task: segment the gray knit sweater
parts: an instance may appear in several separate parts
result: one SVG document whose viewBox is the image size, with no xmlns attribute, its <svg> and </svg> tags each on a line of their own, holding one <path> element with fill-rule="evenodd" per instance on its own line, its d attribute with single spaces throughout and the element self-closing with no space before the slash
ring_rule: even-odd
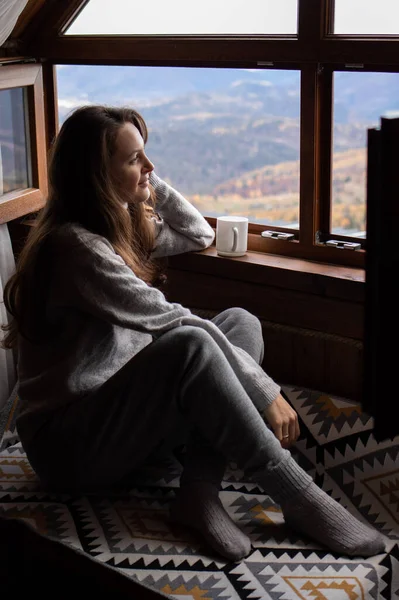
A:
<svg viewBox="0 0 399 600">
<path fill-rule="evenodd" d="M 221 348 L 245 389 L 259 409 L 276 398 L 281 389 L 246 352 L 232 345 L 214 324 L 193 314 L 180 304 L 168 302 L 161 291 L 148 285 L 135 275 L 106 239 L 74 224 L 66 224 L 60 228 L 52 247 L 57 267 L 48 298 L 46 315 L 58 333 L 52 341 L 39 346 L 33 345 L 21 337 L 19 342 L 18 365 L 19 390 L 25 425 L 28 415 L 38 414 L 75 401 L 99 387 L 122 367 L 138 352 L 168 330 L 184 325 L 199 327 L 208 332 Z M 153 253 L 154 257 L 168 256 L 184 252 L 204 249 L 212 243 L 215 233 L 199 212 L 180 194 L 153 173 L 150 180 L 155 189 L 157 199 L 155 209 L 161 219 L 154 219 L 156 234 L 156 246 Z"/>
</svg>

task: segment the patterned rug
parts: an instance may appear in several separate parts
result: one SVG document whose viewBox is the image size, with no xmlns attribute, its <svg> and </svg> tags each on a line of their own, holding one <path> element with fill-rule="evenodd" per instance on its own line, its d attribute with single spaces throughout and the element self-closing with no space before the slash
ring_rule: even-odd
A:
<svg viewBox="0 0 399 600">
<path fill-rule="evenodd" d="M 363 413 L 359 405 L 314 391 L 303 390 L 284 385 L 283 392 L 300 416 L 301 434 L 293 453 L 300 465 L 313 476 L 317 484 L 359 518 L 371 523 L 388 537 L 387 552 L 369 559 L 343 557 L 330 553 L 315 543 L 299 536 L 285 525 L 279 507 L 253 483 L 248 482 L 236 465 L 231 464 L 223 481 L 221 498 L 230 515 L 250 536 L 254 550 L 248 558 L 239 563 L 228 563 L 213 555 L 192 532 L 167 523 L 168 507 L 177 489 L 181 465 L 177 456 L 161 457 L 137 474 L 133 487 L 78 496 L 49 494 L 42 491 L 17 438 L 14 427 L 16 398 L 9 412 L 0 455 L 0 509 L 7 517 L 24 519 L 44 534 L 75 548 L 172 598 L 200 600 L 266 599 L 277 600 L 358 600 L 399 598 L 399 437 L 378 444 L 373 438 L 373 420 Z"/>
</svg>

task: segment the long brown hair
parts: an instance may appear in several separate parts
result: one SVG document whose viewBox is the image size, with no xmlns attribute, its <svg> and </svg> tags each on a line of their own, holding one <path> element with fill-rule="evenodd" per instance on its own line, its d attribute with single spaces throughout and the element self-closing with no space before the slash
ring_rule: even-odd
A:
<svg viewBox="0 0 399 600">
<path fill-rule="evenodd" d="M 154 196 L 153 189 L 148 203 L 129 204 L 127 211 L 110 175 L 110 160 L 115 149 L 116 138 L 119 130 L 125 123 L 130 122 L 138 129 L 146 144 L 148 137 L 147 125 L 141 115 L 133 109 L 101 106 L 84 106 L 77 109 L 65 120 L 52 147 L 49 164 L 49 192 L 47 202 L 36 218 L 17 261 L 16 271 L 6 284 L 4 292 L 4 302 L 7 310 L 12 316 L 11 322 L 1 328 L 8 332 L 1 344 L 5 348 L 16 348 L 18 334 L 37 343 L 46 337 L 45 307 L 49 284 L 49 257 L 46 248 L 51 236 L 62 224 L 69 223 L 79 224 L 90 231 L 105 237 L 136 275 L 152 285 L 159 275 L 159 265 L 149 258 L 154 244 L 154 234 L 147 214 L 152 211 Z"/>
</svg>

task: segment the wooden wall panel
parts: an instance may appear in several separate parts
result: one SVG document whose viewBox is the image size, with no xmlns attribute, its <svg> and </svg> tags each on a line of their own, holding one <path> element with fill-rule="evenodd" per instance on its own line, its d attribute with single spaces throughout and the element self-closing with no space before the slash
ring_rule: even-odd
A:
<svg viewBox="0 0 399 600">
<path fill-rule="evenodd" d="M 362 339 L 363 331 L 363 308 L 361 304 L 280 288 L 223 278 L 195 272 L 170 270 L 167 292 L 171 301 L 177 301 L 188 306 L 196 305 L 200 308 L 207 308 L 211 310 L 221 310 L 234 306 L 241 306 L 252 312 L 261 318 L 278 323 L 332 334 L 357 339 Z"/>
<path fill-rule="evenodd" d="M 263 334 L 265 346 L 265 350 L 264 359 L 262 365 L 265 371 L 276 381 L 280 383 L 291 383 L 291 374 L 294 370 L 295 358 L 293 353 L 294 349 L 292 342 L 292 334 L 269 327 L 266 323 L 262 323 Z"/>
<path fill-rule="evenodd" d="M 320 335 L 313 335 L 313 332 L 306 332 L 303 330 L 299 330 L 292 335 L 292 341 L 294 361 L 292 375 L 288 379 L 297 382 L 301 382 L 302 386 L 320 390 L 326 389 L 325 376 L 326 353 L 328 352 L 328 344 L 329 340 Z"/>
<path fill-rule="evenodd" d="M 265 344 L 264 368 L 277 382 L 306 387 L 357 401 L 361 401 L 362 373 L 362 330 L 363 308 L 362 303 L 346 301 L 300 292 L 214 276 L 202 273 L 169 269 L 168 275 L 167 294 L 168 299 L 200 311 L 217 312 L 233 306 L 242 306 L 260 318 L 262 322 Z"/>
<path fill-rule="evenodd" d="M 233 279 L 306 292 L 306 293 L 363 303 L 364 299 L 364 284 L 365 276 L 363 268 L 352 268 L 330 263 L 322 263 L 278 255 L 269 254 L 264 252 L 248 252 L 245 256 L 232 259 L 218 256 L 215 246 L 213 245 L 201 252 L 193 252 L 169 257 L 168 262 L 170 269 L 215 275 L 223 279 Z"/>
<path fill-rule="evenodd" d="M 325 376 L 325 384 L 323 389 L 327 390 L 334 389 L 342 390 L 339 394 L 349 399 L 361 402 L 362 398 L 363 366 L 363 348 L 361 343 L 354 344 L 352 340 L 347 340 L 347 343 L 330 340 L 328 343 L 328 352 L 326 353 Z"/>
</svg>

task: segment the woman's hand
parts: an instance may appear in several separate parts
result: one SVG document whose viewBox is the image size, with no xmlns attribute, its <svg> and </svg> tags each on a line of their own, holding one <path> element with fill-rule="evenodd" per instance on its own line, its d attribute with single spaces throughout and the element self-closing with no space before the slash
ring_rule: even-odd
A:
<svg viewBox="0 0 399 600">
<path fill-rule="evenodd" d="M 270 425 L 275 435 L 280 442 L 283 448 L 287 448 L 294 444 L 299 437 L 300 431 L 297 414 L 280 393 L 277 398 L 263 411 L 263 416 Z"/>
</svg>

